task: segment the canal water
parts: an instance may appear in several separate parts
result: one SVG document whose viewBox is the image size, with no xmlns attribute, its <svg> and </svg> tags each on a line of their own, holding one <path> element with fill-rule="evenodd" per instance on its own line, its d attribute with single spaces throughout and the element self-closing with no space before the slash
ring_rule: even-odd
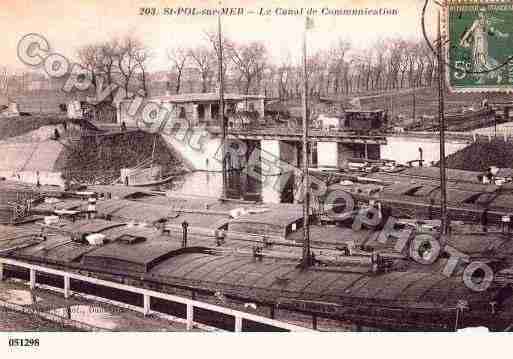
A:
<svg viewBox="0 0 513 359">
<path fill-rule="evenodd" d="M 263 193 L 265 189 L 269 192 L 269 189 L 274 188 L 281 175 L 274 175 L 266 176 L 264 182 L 260 179 L 251 178 L 240 171 L 235 170 L 227 172 L 227 196 L 228 198 L 259 202 L 269 200 L 274 203 L 280 202 L 293 203 L 293 195 L 294 175 L 289 174 L 287 184 L 283 186 L 282 191 L 271 197 L 264 198 Z M 222 189 L 223 185 L 221 172 L 194 171 L 179 177 L 171 182 L 161 186 L 157 189 L 168 192 L 171 195 L 184 195 L 201 196 L 217 198 L 222 197 Z"/>
<path fill-rule="evenodd" d="M 219 198 L 222 194 L 222 174 L 219 172 L 214 172 L 198 171 L 194 172 L 188 173 L 180 177 L 165 185 L 161 186 L 160 190 L 164 190 L 173 195 L 182 195 L 205 196 Z"/>
</svg>

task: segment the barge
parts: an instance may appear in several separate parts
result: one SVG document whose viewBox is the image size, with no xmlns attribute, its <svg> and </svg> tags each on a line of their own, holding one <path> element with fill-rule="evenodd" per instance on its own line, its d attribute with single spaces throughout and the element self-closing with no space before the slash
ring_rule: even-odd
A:
<svg viewBox="0 0 513 359">
<path fill-rule="evenodd" d="M 154 290 L 195 297 L 203 294 L 212 300 L 224 297 L 229 305 L 255 303 L 261 308 L 269 308 L 268 315 L 272 316 L 276 309 L 285 310 L 314 318 L 326 318 L 357 327 L 377 330 L 448 331 L 467 326 L 485 326 L 492 330 L 506 330 L 513 320 L 511 281 L 513 242 L 510 233 L 492 227 L 487 233 L 457 225 L 448 237 L 440 236 L 435 226 L 426 226 L 420 222 L 399 219 L 396 230 L 409 225 L 415 233 L 432 233 L 444 243 L 456 248 L 471 259 L 485 262 L 496 272 L 491 284 L 485 291 L 476 291 L 469 288 L 462 279 L 465 263 L 457 266 L 451 277 L 443 273 L 451 255 L 445 250 L 433 264 L 420 264 L 412 258 L 409 244 L 406 250 L 396 250 L 397 238 L 392 237 L 385 243 L 379 240 L 379 228 L 366 228 L 356 231 L 342 223 L 328 225 L 316 224 L 311 227 L 311 248 L 314 255 L 314 265 L 306 269 L 299 266 L 302 248 L 301 207 L 293 204 L 267 205 L 188 197 L 168 197 L 161 193 L 132 187 L 101 186 L 74 193 L 63 192 L 57 201 L 45 201 L 32 207 L 30 220 L 1 228 L 0 256 Z M 91 210 L 87 201 L 79 197 L 92 192 L 97 200 L 95 209 Z M 9 267 L 5 273 L 14 276 L 27 276 L 24 272 Z M 482 279 L 478 272 L 473 280 L 479 283 Z M 465 304 L 464 316 L 459 305 L 463 300 Z M 52 282 L 52 277 L 37 279 Z"/>
</svg>

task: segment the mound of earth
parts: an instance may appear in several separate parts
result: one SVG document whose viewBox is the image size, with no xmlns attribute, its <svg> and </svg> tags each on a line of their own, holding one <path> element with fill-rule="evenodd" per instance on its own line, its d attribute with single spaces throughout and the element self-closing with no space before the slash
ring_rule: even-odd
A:
<svg viewBox="0 0 513 359">
<path fill-rule="evenodd" d="M 496 166 L 500 168 L 513 168 L 513 143 L 508 141 L 505 142 L 503 138 L 497 138 L 490 141 L 478 141 L 448 156 L 446 162 L 448 168 L 475 171 L 483 171 L 492 166 Z"/>
<path fill-rule="evenodd" d="M 162 166 L 163 173 L 185 172 L 185 167 L 181 162 L 169 149 L 160 137 L 141 131 L 136 131 L 114 136 L 101 136 L 97 138 L 93 136 L 82 137 L 77 141 L 68 142 L 61 154 L 62 158 L 58 161 L 63 164 L 63 173 L 65 177 L 79 183 L 102 184 L 109 184 L 119 178 L 121 169 L 134 167 L 153 156 L 154 164 Z"/>
</svg>

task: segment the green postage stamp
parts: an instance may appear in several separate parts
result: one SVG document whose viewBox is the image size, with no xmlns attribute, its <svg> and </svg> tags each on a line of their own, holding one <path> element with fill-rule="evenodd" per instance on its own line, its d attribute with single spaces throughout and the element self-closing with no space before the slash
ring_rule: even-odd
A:
<svg viewBox="0 0 513 359">
<path fill-rule="evenodd" d="M 513 32 L 513 0 L 505 1 L 466 1 L 450 0 L 446 2 L 443 28 L 449 42 L 445 45 L 447 50 L 446 55 L 447 65 L 446 72 L 449 88 L 455 92 L 508 92 L 513 91 Z"/>
</svg>

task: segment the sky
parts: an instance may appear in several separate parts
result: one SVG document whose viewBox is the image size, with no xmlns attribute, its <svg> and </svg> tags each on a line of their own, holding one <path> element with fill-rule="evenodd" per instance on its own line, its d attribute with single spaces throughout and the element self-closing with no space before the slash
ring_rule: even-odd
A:
<svg viewBox="0 0 513 359">
<path fill-rule="evenodd" d="M 194 46 L 205 41 L 204 31 L 217 29 L 217 16 L 185 16 L 163 15 L 164 8 L 190 8 L 205 9 L 218 7 L 218 2 L 209 0 L 58 0 L 1 0 L 0 13 L 0 32 L 4 34 L 0 54 L 0 63 L 18 71 L 27 70 L 16 57 L 17 42 L 27 33 L 39 33 L 47 39 L 53 51 L 63 55 L 75 62 L 77 48 L 87 44 L 103 41 L 128 34 L 138 37 L 153 52 L 150 67 L 154 71 L 171 69 L 165 51 L 175 46 Z M 258 40 L 266 43 L 272 61 L 278 63 L 288 58 L 298 59 L 301 52 L 301 42 L 304 20 L 303 16 L 276 15 L 276 8 L 289 9 L 314 8 L 320 11 L 324 8 L 335 9 L 393 9 L 398 11 L 398 15 L 378 16 L 344 16 L 322 15 L 313 16 L 314 27 L 308 34 L 309 51 L 327 48 L 340 38 L 351 41 L 354 48 L 365 48 L 379 39 L 400 36 L 410 39 L 422 39 L 420 20 L 424 0 L 324 0 L 320 1 L 302 0 L 244 0 L 240 1 L 224 0 L 223 7 L 242 7 L 246 13 L 242 16 L 223 16 L 223 31 L 230 38 L 240 42 Z M 428 31 L 433 34 L 435 14 L 438 8 L 433 3 L 428 6 Z M 140 15 L 141 7 L 155 7 L 161 13 L 157 16 Z M 260 8 L 269 9 L 273 16 L 264 16 L 258 14 Z"/>
</svg>

